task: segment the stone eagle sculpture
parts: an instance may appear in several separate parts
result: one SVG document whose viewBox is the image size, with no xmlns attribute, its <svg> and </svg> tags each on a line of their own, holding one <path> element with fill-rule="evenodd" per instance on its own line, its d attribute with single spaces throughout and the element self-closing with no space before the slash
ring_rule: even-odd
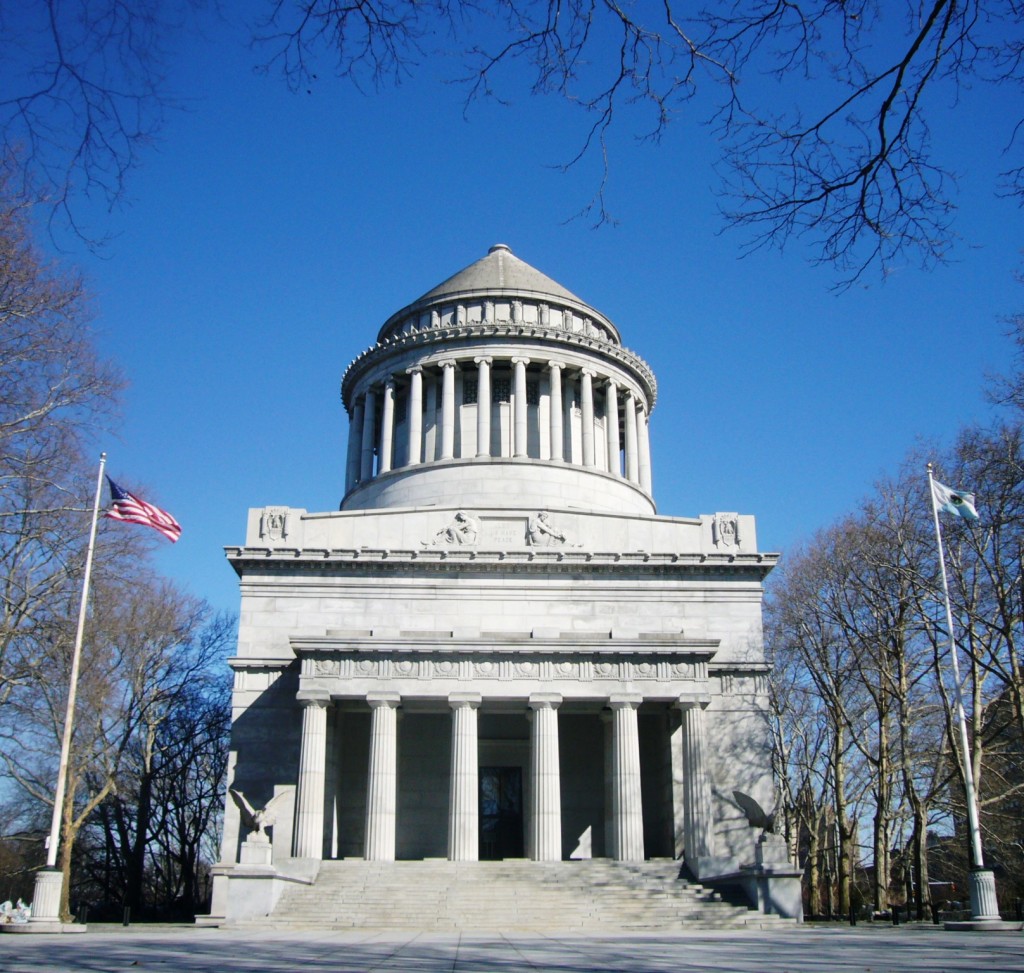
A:
<svg viewBox="0 0 1024 973">
<path fill-rule="evenodd" d="M 249 837 L 257 841 L 268 841 L 265 829 L 274 825 L 277 814 L 291 794 L 291 790 L 285 790 L 273 797 L 263 809 L 256 810 L 241 791 L 231 788 L 229 792 L 240 813 L 242 824 L 254 833 Z"/>
<path fill-rule="evenodd" d="M 766 812 L 753 797 L 738 790 L 733 790 L 733 799 L 744 813 L 750 826 L 761 829 L 766 833 L 774 834 L 776 819 L 776 813 L 774 809 L 771 813 Z"/>
</svg>

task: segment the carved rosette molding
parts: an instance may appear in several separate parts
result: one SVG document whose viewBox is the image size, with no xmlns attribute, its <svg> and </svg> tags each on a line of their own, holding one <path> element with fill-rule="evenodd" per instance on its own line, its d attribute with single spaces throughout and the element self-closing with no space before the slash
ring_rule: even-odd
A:
<svg viewBox="0 0 1024 973">
<path fill-rule="evenodd" d="M 380 657 L 368 658 L 365 653 L 341 652 L 302 658 L 302 678 L 315 680 L 374 681 L 397 679 L 419 681 L 453 680 L 506 682 L 519 680 L 594 682 L 608 681 L 675 682 L 707 682 L 707 663 L 672 656 L 667 658 L 651 654 L 625 657 L 588 656 L 582 653 L 572 659 L 551 655 L 540 655 L 527 659 L 515 656 L 499 659 L 480 658 L 481 653 L 470 653 Z"/>
</svg>

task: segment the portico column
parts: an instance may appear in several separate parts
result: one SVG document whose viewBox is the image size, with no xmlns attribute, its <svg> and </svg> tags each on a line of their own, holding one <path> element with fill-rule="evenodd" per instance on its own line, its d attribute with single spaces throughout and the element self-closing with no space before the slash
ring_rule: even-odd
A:
<svg viewBox="0 0 1024 973">
<path fill-rule="evenodd" d="M 442 369 L 442 418 L 441 441 L 441 459 L 452 459 L 454 455 L 455 399 L 455 359 L 447 359 L 440 362 Z"/>
<path fill-rule="evenodd" d="M 414 366 L 406 370 L 410 377 L 410 385 L 408 405 L 408 466 L 417 465 L 422 462 L 423 371 L 421 366 Z"/>
<path fill-rule="evenodd" d="M 624 694 L 610 697 L 609 705 L 613 713 L 613 750 L 612 754 L 613 784 L 612 806 L 615 843 L 614 858 L 624 861 L 643 861 L 644 853 L 640 757 L 637 710 L 642 700 L 640 695 Z"/>
<path fill-rule="evenodd" d="M 366 811 L 365 844 L 364 856 L 366 860 L 394 861 L 395 857 L 397 787 L 397 709 L 401 697 L 396 693 L 380 692 L 368 694 L 367 699 L 372 711 Z"/>
<path fill-rule="evenodd" d="M 561 814 L 560 809 L 560 773 L 557 708 L 562 701 L 561 695 L 552 693 L 538 693 L 530 696 L 529 703 L 531 711 L 531 782 L 530 857 L 537 861 L 560 861 L 562 856 Z"/>
<path fill-rule="evenodd" d="M 382 474 L 390 471 L 392 467 L 392 456 L 394 425 L 394 404 L 395 388 L 394 379 L 390 377 L 385 381 L 382 410 L 381 439 L 379 454 L 378 473 Z"/>
<path fill-rule="evenodd" d="M 360 479 L 361 455 L 361 439 L 363 422 L 364 406 L 363 399 L 360 397 L 355 400 L 349 426 L 349 435 L 346 462 L 346 492 L 352 489 Z"/>
<path fill-rule="evenodd" d="M 512 358 L 514 369 L 514 397 L 515 401 L 514 416 L 514 457 L 525 457 L 527 453 L 527 413 L 526 390 L 526 366 L 530 363 L 530 359 L 521 357 Z"/>
<path fill-rule="evenodd" d="M 634 483 L 639 483 L 639 474 L 638 451 L 636 420 L 636 401 L 633 392 L 628 389 L 625 394 L 624 418 L 625 432 L 625 443 L 626 475 L 627 479 Z"/>
<path fill-rule="evenodd" d="M 639 462 L 639 481 L 641 486 L 649 495 L 652 491 L 652 479 L 648 419 L 643 406 L 638 403 L 636 416 Z"/>
<path fill-rule="evenodd" d="M 618 393 L 617 383 L 609 379 L 606 389 L 606 408 L 608 467 L 608 471 L 616 475 L 621 475 Z"/>
<path fill-rule="evenodd" d="M 700 858 L 715 855 L 710 783 L 705 760 L 705 715 L 706 699 L 695 697 L 681 697 L 677 704 L 682 714 L 684 825 L 685 859 L 695 874 L 699 875 L 698 866 Z"/>
<path fill-rule="evenodd" d="M 481 703 L 481 695 L 474 693 L 453 693 L 447 697 L 452 710 L 451 764 L 449 802 L 448 859 L 454 861 L 477 861 L 479 857 L 479 809 L 477 710 Z"/>
<path fill-rule="evenodd" d="M 561 462 L 564 458 L 563 443 L 563 432 L 564 424 L 561 374 L 564 363 L 557 361 L 548 361 L 550 390 L 550 458 Z"/>
<path fill-rule="evenodd" d="M 303 708 L 302 729 L 293 852 L 296 857 L 319 859 L 323 857 L 323 840 L 326 752 L 328 694 L 323 692 L 300 690 L 296 697 Z"/>
<path fill-rule="evenodd" d="M 594 408 L 592 379 L 595 373 L 588 369 L 582 369 L 581 374 L 581 417 L 583 465 L 592 468 L 595 464 L 594 421 Z"/>
<path fill-rule="evenodd" d="M 476 357 L 474 360 L 478 367 L 477 418 L 477 457 L 485 457 L 490 455 L 491 443 L 491 396 L 490 367 L 492 359 L 488 357 Z"/>
<path fill-rule="evenodd" d="M 368 389 L 364 398 L 364 417 L 361 442 L 361 463 L 360 478 L 362 482 L 366 482 L 373 477 L 373 460 L 375 440 L 375 428 L 376 396 L 374 391 Z"/>
</svg>

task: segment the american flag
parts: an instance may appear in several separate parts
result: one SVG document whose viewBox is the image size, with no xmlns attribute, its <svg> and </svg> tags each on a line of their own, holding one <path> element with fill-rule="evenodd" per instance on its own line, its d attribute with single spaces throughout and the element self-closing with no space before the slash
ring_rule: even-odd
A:
<svg viewBox="0 0 1024 973">
<path fill-rule="evenodd" d="M 108 476 L 107 478 L 110 489 L 112 506 L 105 514 L 106 517 L 125 522 L 144 525 L 154 528 L 172 542 L 176 542 L 180 537 L 182 529 L 172 515 L 136 497 L 119 486 Z"/>
</svg>

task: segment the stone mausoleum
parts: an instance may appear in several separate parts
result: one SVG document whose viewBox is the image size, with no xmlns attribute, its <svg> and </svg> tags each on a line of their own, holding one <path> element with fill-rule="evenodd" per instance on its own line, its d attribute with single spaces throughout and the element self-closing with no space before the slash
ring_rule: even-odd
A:
<svg viewBox="0 0 1024 973">
<path fill-rule="evenodd" d="M 498 243 L 483 257 L 393 314 L 344 374 L 340 394 L 350 422 L 341 509 L 322 513 L 274 505 L 250 509 L 244 545 L 226 549 L 241 586 L 240 634 L 234 669 L 231 785 L 246 801 L 228 799 L 212 914 L 230 920 L 270 914 L 288 883 L 314 884 L 329 860 L 473 862 L 678 859 L 701 882 L 766 872 L 757 834 L 730 795 L 738 788 L 772 807 L 761 587 L 777 556 L 758 552 L 754 518 L 730 511 L 684 517 L 659 515 L 653 493 L 649 425 L 658 393 L 654 374 L 604 315 Z"/>
</svg>

